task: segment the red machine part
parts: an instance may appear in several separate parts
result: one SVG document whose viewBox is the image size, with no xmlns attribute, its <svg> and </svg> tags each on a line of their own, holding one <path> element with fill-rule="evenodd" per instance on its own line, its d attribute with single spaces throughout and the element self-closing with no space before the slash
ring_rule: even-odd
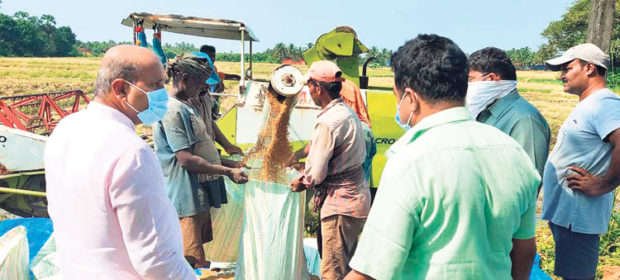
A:
<svg viewBox="0 0 620 280">
<path fill-rule="evenodd" d="M 79 111 L 82 99 L 86 105 L 90 100 L 86 94 L 80 90 L 69 91 L 16 96 L 0 97 L 0 122 L 4 125 L 9 127 L 40 134 L 48 134 L 52 132 L 59 120 L 70 114 Z"/>
</svg>

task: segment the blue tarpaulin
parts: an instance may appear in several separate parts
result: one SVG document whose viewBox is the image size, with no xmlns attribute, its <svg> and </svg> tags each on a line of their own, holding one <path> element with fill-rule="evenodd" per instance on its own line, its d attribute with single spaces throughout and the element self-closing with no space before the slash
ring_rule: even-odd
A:
<svg viewBox="0 0 620 280">
<path fill-rule="evenodd" d="M 48 218 L 21 218 L 17 219 L 11 219 L 0 222 L 0 236 L 17 226 L 24 226 L 27 230 L 27 238 L 29 246 L 29 261 L 32 261 L 46 241 L 48 240 L 53 231 L 52 221 Z"/>
<path fill-rule="evenodd" d="M 532 270 L 530 276 L 529 280 L 552 280 L 552 278 L 548 275 L 541 269 L 540 264 L 541 259 L 540 255 L 536 254 L 535 260 L 533 264 Z"/>
</svg>

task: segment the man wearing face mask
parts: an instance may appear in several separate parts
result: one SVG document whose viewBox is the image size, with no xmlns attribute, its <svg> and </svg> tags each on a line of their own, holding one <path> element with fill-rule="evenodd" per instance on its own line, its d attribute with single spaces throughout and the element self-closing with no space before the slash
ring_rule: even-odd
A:
<svg viewBox="0 0 620 280">
<path fill-rule="evenodd" d="M 320 210 L 320 223 L 322 242 L 321 278 L 326 279 L 342 279 L 350 269 L 348 265 L 357 245 L 359 234 L 362 229 L 370 207 L 370 194 L 369 185 L 362 167 L 366 157 L 366 145 L 361 123 L 353 109 L 344 103 L 340 96 L 342 73 L 336 64 L 330 61 L 323 60 L 312 63 L 308 71 L 307 82 L 311 96 L 316 105 L 323 108 L 317 119 L 309 146 L 309 151 L 305 166 L 299 177 L 291 182 L 292 191 L 299 192 L 311 187 L 316 189 L 314 204 L 315 210 Z"/>
<path fill-rule="evenodd" d="M 58 125 L 47 142 L 44 158 L 46 171 L 48 210 L 53 222 L 62 278 L 73 279 L 104 278 L 109 279 L 197 279 L 192 270 L 183 257 L 180 227 L 175 210 L 166 194 L 164 179 L 161 168 L 152 150 L 135 132 L 135 124 L 150 124 L 162 118 L 166 112 L 167 95 L 164 86 L 165 77 L 159 59 L 152 51 L 141 47 L 124 45 L 111 48 L 103 57 L 94 88 L 95 98 L 86 109 L 66 117 Z"/>
<path fill-rule="evenodd" d="M 362 233 L 356 252 L 350 263 L 352 270 L 345 279 L 512 279 L 528 279 L 535 253 L 536 195 L 540 177 L 527 155 L 515 140 L 493 127 L 474 121 L 464 105 L 467 89 L 468 63 L 465 54 L 449 39 L 435 35 L 420 35 L 402 46 L 393 55 L 390 63 L 395 75 L 395 94 L 398 102 L 397 119 L 408 131 L 385 153 L 388 157 L 375 200 Z"/>
<path fill-rule="evenodd" d="M 607 232 L 614 199 L 613 191 L 620 183 L 620 98 L 606 87 L 606 71 L 610 61 L 608 56 L 594 44 L 587 43 L 575 46 L 566 51 L 562 56 L 546 61 L 548 67 L 552 70 L 561 70 L 561 78 L 564 83 L 564 91 L 579 96 L 579 102 L 562 125 L 558 133 L 557 141 L 546 164 L 543 179 L 543 199 L 542 218 L 548 221 L 555 241 L 555 275 L 568 279 L 594 279 L 599 255 L 599 235 Z"/>
<path fill-rule="evenodd" d="M 516 88 L 517 83 L 516 70 L 506 53 L 498 48 L 488 47 L 472 53 L 469 58 L 470 69 L 468 78 L 469 82 L 466 98 L 466 105 L 473 117 L 478 121 L 495 127 L 509 135 L 521 145 L 537 168 L 541 177 L 549 150 L 550 136 L 550 129 L 546 121 L 539 111 L 521 96 Z"/>
<path fill-rule="evenodd" d="M 248 177 L 241 169 L 237 168 L 238 163 L 230 161 L 221 161 L 212 139 L 208 137 L 205 123 L 191 103 L 190 99 L 196 98 L 201 91 L 206 90 L 207 85 L 204 81 L 212 74 L 204 59 L 191 55 L 186 55 L 167 65 L 167 76 L 172 82 L 169 94 L 168 111 L 162 121 L 156 123 L 153 129 L 155 149 L 165 175 L 168 195 L 176 210 L 180 221 L 183 240 L 183 250 L 186 258 L 195 268 L 208 267 L 210 263 L 206 260 L 202 245 L 213 239 L 210 213 L 210 207 L 219 207 L 220 203 L 225 202 L 221 195 L 225 195 L 218 177 L 223 175 L 240 184 L 248 181 Z M 209 197 L 209 193 L 220 197 Z M 210 192 L 217 188 L 218 192 Z"/>
</svg>

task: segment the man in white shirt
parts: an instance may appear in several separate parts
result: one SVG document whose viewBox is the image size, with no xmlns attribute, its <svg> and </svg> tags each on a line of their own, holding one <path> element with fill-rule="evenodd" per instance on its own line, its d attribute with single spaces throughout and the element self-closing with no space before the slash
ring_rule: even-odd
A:
<svg viewBox="0 0 620 280">
<path fill-rule="evenodd" d="M 164 179 L 160 165 L 152 150 L 135 132 L 135 125 L 141 123 L 149 124 L 160 119 L 166 111 L 167 95 L 164 86 L 165 77 L 161 63 L 155 54 L 148 49 L 135 46 L 124 45 L 111 48 L 104 56 L 95 85 L 95 98 L 88 108 L 63 119 L 52 134 L 47 144 L 44 159 L 46 170 L 47 192 L 49 205 L 48 210 L 54 226 L 62 279 L 197 279 L 183 256 L 180 227 L 176 212 L 166 194 Z"/>
</svg>

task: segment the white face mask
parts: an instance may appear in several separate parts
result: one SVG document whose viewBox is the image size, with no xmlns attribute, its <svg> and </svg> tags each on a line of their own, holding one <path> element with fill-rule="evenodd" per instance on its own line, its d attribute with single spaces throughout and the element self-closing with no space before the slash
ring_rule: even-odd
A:
<svg viewBox="0 0 620 280">
<path fill-rule="evenodd" d="M 511 80 L 502 80 L 498 81 L 480 81 L 468 83 L 468 86 L 466 98 L 466 105 L 471 114 L 474 119 L 485 109 L 496 100 L 504 97 L 516 89 L 517 81 Z"/>
</svg>

